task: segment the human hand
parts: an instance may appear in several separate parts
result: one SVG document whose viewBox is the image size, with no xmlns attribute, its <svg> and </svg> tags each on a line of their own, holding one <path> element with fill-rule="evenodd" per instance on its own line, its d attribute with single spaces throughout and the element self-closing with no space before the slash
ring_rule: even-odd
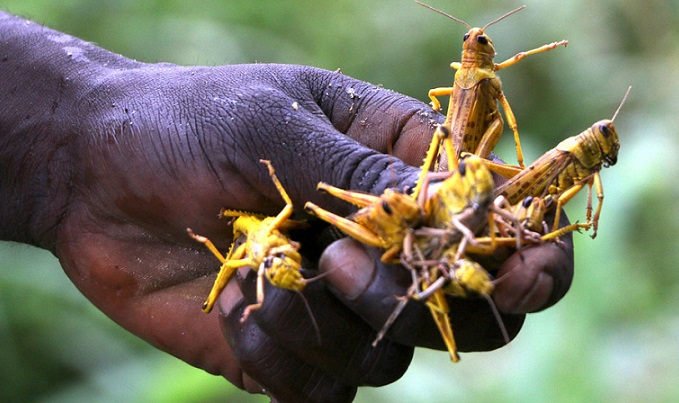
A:
<svg viewBox="0 0 679 403">
<path fill-rule="evenodd" d="M 86 208 L 69 211 L 62 221 L 55 252 L 74 282 L 102 310 L 133 333 L 192 364 L 220 374 L 251 391 L 265 390 L 281 401 L 332 396 L 339 401 L 350 399 L 359 385 L 381 385 L 394 381 L 406 370 L 413 348 L 388 341 L 376 349 L 371 348 L 374 330 L 335 301 L 319 282 L 304 293 L 320 326 L 321 347 L 305 312 L 289 311 L 291 304 L 276 302 L 276 290 L 266 290 L 266 304 L 286 309 L 276 320 L 266 320 L 266 309 L 255 313 L 243 325 L 238 321 L 242 304 L 238 288 L 228 287 L 220 304 L 229 346 L 217 328 L 219 314 L 204 315 L 199 309 L 220 264 L 204 247 L 185 234 L 186 226 L 211 239 L 225 252 L 232 239 L 227 221 L 216 218 L 220 208 L 276 214 L 284 204 L 259 160 L 269 159 L 298 211 L 308 199 L 329 205 L 315 189 L 318 181 L 329 181 L 343 187 L 380 193 L 385 187 L 415 179 L 418 170 L 382 153 L 391 147 L 394 154 L 414 163 L 424 154 L 431 128 L 429 118 L 420 116 L 426 107 L 418 102 L 332 72 L 293 66 L 254 65 L 204 69 L 141 67 L 129 73 L 120 73 L 97 88 L 82 103 L 95 105 L 77 124 L 90 140 L 77 171 L 87 178 L 88 185 L 76 186 L 73 198 Z M 103 101 L 99 88 L 114 89 L 121 96 Z M 290 347 L 303 339 L 304 323 L 312 342 Z M 348 213 L 347 206 L 330 202 L 331 208 Z M 120 116 L 111 118 L 110 104 Z M 148 85 L 155 80 L 163 81 L 161 86 Z M 320 250 L 304 252 L 317 257 Z"/>
</svg>

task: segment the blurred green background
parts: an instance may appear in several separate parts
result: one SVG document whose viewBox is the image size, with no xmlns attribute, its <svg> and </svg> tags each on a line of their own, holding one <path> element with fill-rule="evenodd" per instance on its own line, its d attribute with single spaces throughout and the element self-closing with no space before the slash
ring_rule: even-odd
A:
<svg viewBox="0 0 679 403">
<path fill-rule="evenodd" d="M 411 368 L 401 380 L 384 388 L 360 388 L 356 402 L 435 401 L 673 401 L 679 400 L 679 282 L 677 236 L 679 232 L 679 194 L 670 179 L 678 177 L 679 77 L 679 1 L 673 0 L 527 1 L 527 9 L 488 29 L 498 51 L 496 62 L 549 42 L 568 38 L 570 46 L 535 56 L 501 72 L 504 88 L 518 121 L 528 163 L 565 137 L 580 133 L 598 119 L 611 118 L 628 85 L 633 85 L 631 96 L 615 122 L 622 141 L 619 163 L 602 172 L 606 198 L 597 239 L 576 235 L 576 276 L 569 294 L 556 307 L 529 317 L 519 337 L 508 347 L 495 352 L 463 355 L 461 364 L 452 365 L 444 352 L 418 350 Z M 460 60 L 461 38 L 467 29 L 408 0 L 337 0 L 329 3 L 308 0 L 254 1 L 163 1 L 1 0 L 0 7 L 137 60 L 212 65 L 255 62 L 306 64 L 333 70 L 341 68 L 344 73 L 426 101 L 428 88 L 452 84 L 450 62 Z M 49 253 L 21 245 L 0 242 L 0 401 L 267 401 L 264 397 L 247 395 L 224 381 L 157 351 L 113 324 L 76 291 Z M 429 0 L 432 4 L 478 27 L 524 2 L 491 0 L 461 2 Z M 582 195 L 566 207 L 572 220 L 584 220 L 584 199 Z M 512 135 L 505 135 L 497 153 L 514 162 Z"/>
</svg>

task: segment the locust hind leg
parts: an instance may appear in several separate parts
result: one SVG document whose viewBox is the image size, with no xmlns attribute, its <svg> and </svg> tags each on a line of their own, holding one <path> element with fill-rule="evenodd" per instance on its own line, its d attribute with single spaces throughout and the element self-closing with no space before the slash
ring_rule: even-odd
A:
<svg viewBox="0 0 679 403">
<path fill-rule="evenodd" d="M 208 313 L 212 310 L 218 298 L 236 271 L 238 269 L 245 266 L 252 266 L 252 261 L 248 258 L 229 260 L 223 263 L 207 299 L 204 303 L 202 307 L 203 312 Z M 242 255 L 241 248 L 244 252 L 243 244 L 233 255 Z"/>
<path fill-rule="evenodd" d="M 515 176 L 521 172 L 525 169 L 521 167 L 507 164 L 494 162 L 486 159 L 484 162 L 490 171 L 495 173 L 507 179 L 510 179 Z"/>
<path fill-rule="evenodd" d="M 245 249 L 243 244 L 234 250 L 232 244 L 229 253 L 225 258 L 208 238 L 194 233 L 189 227 L 187 229 L 188 234 L 197 241 L 202 243 L 218 258 L 222 265 L 213 286 L 207 299 L 203 304 L 202 309 L 205 313 L 209 313 L 212 309 L 217 299 L 237 269 L 248 264 L 242 259 Z M 234 255 L 237 258 L 233 259 Z"/>
<path fill-rule="evenodd" d="M 453 331 L 449 316 L 449 307 L 445 297 L 445 293 L 442 289 L 438 289 L 427 301 L 426 304 L 430 310 L 433 318 L 445 343 L 451 358 L 452 362 L 459 362 L 459 357 Z"/>
<path fill-rule="evenodd" d="M 212 242 L 208 238 L 194 233 L 190 227 L 186 229 L 190 237 L 199 242 L 203 243 L 218 259 L 222 264 L 227 260 L 218 250 Z"/>
<path fill-rule="evenodd" d="M 578 231 L 581 229 L 587 230 L 591 227 L 591 223 L 577 223 L 577 222 L 569 225 L 552 231 L 546 234 L 541 237 L 541 241 L 549 241 L 553 240 L 553 241 L 557 242 L 560 237 L 571 232 Z"/>
<path fill-rule="evenodd" d="M 371 194 L 359 192 L 350 191 L 338 188 L 320 181 L 317 186 L 317 190 L 324 192 L 354 205 L 360 208 L 362 208 L 380 201 L 380 197 Z"/>
<path fill-rule="evenodd" d="M 367 245 L 379 248 L 384 248 L 385 246 L 378 236 L 374 233 L 361 225 L 353 221 L 337 215 L 326 210 L 318 206 L 311 202 L 307 202 L 304 207 L 306 211 L 327 222 L 333 225 L 353 238 Z"/>
<path fill-rule="evenodd" d="M 556 231 L 559 227 L 561 211 L 564 205 L 571 199 L 582 189 L 584 184 L 581 182 L 572 186 L 562 193 L 561 193 L 557 199 L 557 202 L 554 222 L 553 224 L 552 231 Z M 589 222 L 589 216 L 588 218 L 588 224 Z"/>
<path fill-rule="evenodd" d="M 497 114 L 495 119 L 492 121 L 486 130 L 474 153 L 476 155 L 482 158 L 487 159 L 490 154 L 496 145 L 499 139 L 502 134 L 504 122 Z"/>
<path fill-rule="evenodd" d="M 448 166 L 448 171 L 451 172 L 457 169 L 458 165 L 458 158 L 454 148 L 449 128 L 444 124 L 437 126 L 421 168 L 421 172 L 412 195 L 415 200 L 421 201 L 421 197 L 426 186 L 427 175 L 434 165 L 436 159 L 439 155 L 442 144 L 446 155 Z"/>
<path fill-rule="evenodd" d="M 593 232 L 590 238 L 595 238 L 597 234 L 598 228 L 598 224 L 603 203 L 604 195 L 603 191 L 603 187 L 600 176 L 597 171 L 593 176 L 592 180 L 589 184 L 589 191 L 588 195 L 589 205 L 589 211 L 591 214 L 591 199 L 592 181 L 596 190 L 598 202 L 597 208 L 591 220 L 588 219 L 588 223 L 591 223 L 593 227 Z"/>
<path fill-rule="evenodd" d="M 442 145 L 447 158 L 448 166 L 448 171 L 452 172 L 458 169 L 459 163 L 458 153 L 455 148 L 450 130 L 445 126 L 441 126 L 441 130 L 437 133 L 440 138 L 439 141 Z"/>
</svg>

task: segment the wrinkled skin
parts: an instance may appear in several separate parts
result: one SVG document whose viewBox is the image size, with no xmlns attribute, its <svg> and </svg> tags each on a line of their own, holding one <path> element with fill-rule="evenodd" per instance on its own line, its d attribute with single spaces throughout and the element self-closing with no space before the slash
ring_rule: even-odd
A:
<svg viewBox="0 0 679 403">
<path fill-rule="evenodd" d="M 316 269 L 330 273 L 303 291 L 321 331 L 317 335 L 299 294 L 267 287 L 265 306 L 240 325 L 242 308 L 255 301 L 255 273 L 247 270 L 229 284 L 211 315 L 199 311 L 219 265 L 209 251 L 186 235 L 187 226 L 210 238 L 224 251 L 230 243 L 231 227 L 216 216 L 221 207 L 275 214 L 284 206 L 259 158 L 270 159 L 301 218 L 304 202 L 311 201 L 343 215 L 352 212 L 347 204 L 314 191 L 319 180 L 342 188 L 380 193 L 388 186 L 413 186 L 433 129 L 431 120 L 443 120 L 423 103 L 337 73 L 302 66 L 262 65 L 195 67 L 138 63 L 8 14 L 0 13 L 0 239 L 35 245 L 53 252 L 76 287 L 115 322 L 162 350 L 254 393 L 265 391 L 278 401 L 350 401 L 360 385 L 383 385 L 397 380 L 409 366 L 414 346 L 445 348 L 424 306 L 411 302 L 383 341 L 374 348 L 370 344 L 396 302 L 391 296 L 405 294 L 411 276 L 404 270 L 379 263 L 380 253 L 345 238 L 325 247 L 308 243 L 304 252 L 310 277 Z M 524 261 L 514 254 L 497 266 L 500 275 L 511 273 L 493 295 L 512 337 L 518 333 L 526 313 L 546 308 L 560 299 L 570 286 L 573 268 L 572 245 L 567 237 L 565 249 L 551 244 L 524 250 Z M 453 300 L 452 319 L 460 351 L 492 350 L 505 343 L 485 301 Z M 299 237 L 313 239 L 321 228 L 314 226 Z"/>
</svg>

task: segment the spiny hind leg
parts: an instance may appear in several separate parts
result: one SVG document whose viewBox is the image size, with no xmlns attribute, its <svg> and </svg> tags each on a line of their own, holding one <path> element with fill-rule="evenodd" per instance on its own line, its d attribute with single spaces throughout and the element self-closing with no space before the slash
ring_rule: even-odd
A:
<svg viewBox="0 0 679 403">
<path fill-rule="evenodd" d="M 603 187 L 600 176 L 598 172 L 596 172 L 593 177 L 593 182 L 595 189 L 597 193 L 598 203 L 597 208 L 591 220 L 588 219 L 588 223 L 591 223 L 593 227 L 593 232 L 591 236 L 592 238 L 596 237 L 598 229 L 598 224 L 602 208 L 604 198 Z M 592 181 L 589 184 L 589 193 L 588 198 L 590 201 L 589 210 L 591 214 L 591 201 Z"/>
<path fill-rule="evenodd" d="M 203 312 L 208 313 L 212 310 L 218 298 L 238 268 L 252 265 L 251 259 L 245 258 L 243 259 L 231 260 L 227 261 L 222 265 L 208 297 L 202 307 Z"/>
<path fill-rule="evenodd" d="M 379 201 L 380 197 L 378 196 L 366 193 L 350 191 L 335 187 L 324 182 L 320 182 L 317 186 L 317 190 L 324 192 L 354 205 L 360 208 L 373 204 Z"/>
<path fill-rule="evenodd" d="M 234 250 L 234 244 L 232 244 L 227 258 L 222 255 L 208 238 L 194 233 L 189 227 L 187 229 L 188 234 L 197 241 L 202 243 L 218 258 L 222 265 L 208 297 L 201 308 L 205 313 L 209 313 L 212 309 L 217 299 L 234 273 L 236 269 L 247 264 L 242 258 L 244 254 L 244 244 Z"/>
<path fill-rule="evenodd" d="M 450 320 L 448 316 L 449 309 L 447 301 L 445 299 L 445 294 L 442 289 L 438 289 L 426 303 L 444 341 L 448 350 L 452 361 L 457 363 L 459 360 L 456 344 L 452 327 Z"/>
<path fill-rule="evenodd" d="M 406 306 L 408 302 L 408 295 L 414 292 L 417 287 L 415 283 L 410 286 L 406 296 L 393 296 L 397 301 L 396 305 L 378 333 L 377 334 L 375 339 L 372 343 L 373 348 L 382 340 L 393 324 L 398 318 Z"/>
<path fill-rule="evenodd" d="M 587 231 L 592 225 L 588 223 L 573 223 L 540 236 L 536 238 L 533 236 L 523 237 L 521 241 L 521 246 L 536 244 L 543 242 L 547 242 L 551 241 L 560 244 L 561 242 L 559 238 L 571 232 L 583 230 Z M 477 237 L 476 242 L 480 245 L 495 245 L 495 247 L 517 247 L 517 239 L 514 237 L 496 237 L 494 241 L 489 237 Z M 467 252 L 475 254 L 485 254 L 486 250 L 482 249 L 478 249 L 478 246 L 467 247 Z"/>
<path fill-rule="evenodd" d="M 458 165 L 458 160 L 457 156 L 448 127 L 444 124 L 440 124 L 436 128 L 422 166 L 420 175 L 413 191 L 413 199 L 420 200 L 425 184 L 428 172 L 431 171 L 434 166 L 436 159 L 439 155 L 441 146 L 443 146 L 446 155 L 448 166 L 448 171 L 451 172 L 457 169 Z"/>
<path fill-rule="evenodd" d="M 546 234 L 541 237 L 541 241 L 552 241 L 552 240 L 557 242 L 560 237 L 567 234 L 571 232 L 578 231 L 581 229 L 587 230 L 591 227 L 591 223 L 578 223 L 576 222 L 563 227 L 552 231 Z"/>
<path fill-rule="evenodd" d="M 385 247 L 376 234 L 366 228 L 355 222 L 325 210 L 311 202 L 307 202 L 305 205 L 305 210 L 319 218 L 335 226 L 353 238 L 367 245 L 379 248 Z"/>
<path fill-rule="evenodd" d="M 559 227 L 560 219 L 561 212 L 564 205 L 571 199 L 581 190 L 583 186 L 582 181 L 572 186 L 562 193 L 561 193 L 557 199 L 557 202 L 554 222 L 552 227 L 552 231 L 556 231 Z M 588 222 L 590 221 L 588 216 Z"/>
<path fill-rule="evenodd" d="M 497 143 L 499 139 L 502 134 L 504 122 L 502 120 L 498 115 L 497 118 L 492 121 L 483 136 L 474 153 L 476 155 L 482 158 L 487 159 Z"/>
<path fill-rule="evenodd" d="M 448 171 L 452 172 L 458 169 L 459 163 L 458 153 L 454 145 L 451 133 L 448 129 L 444 127 L 447 130 L 442 130 L 438 133 L 441 138 L 440 141 L 442 145 L 447 158 L 448 166 Z"/>
</svg>

